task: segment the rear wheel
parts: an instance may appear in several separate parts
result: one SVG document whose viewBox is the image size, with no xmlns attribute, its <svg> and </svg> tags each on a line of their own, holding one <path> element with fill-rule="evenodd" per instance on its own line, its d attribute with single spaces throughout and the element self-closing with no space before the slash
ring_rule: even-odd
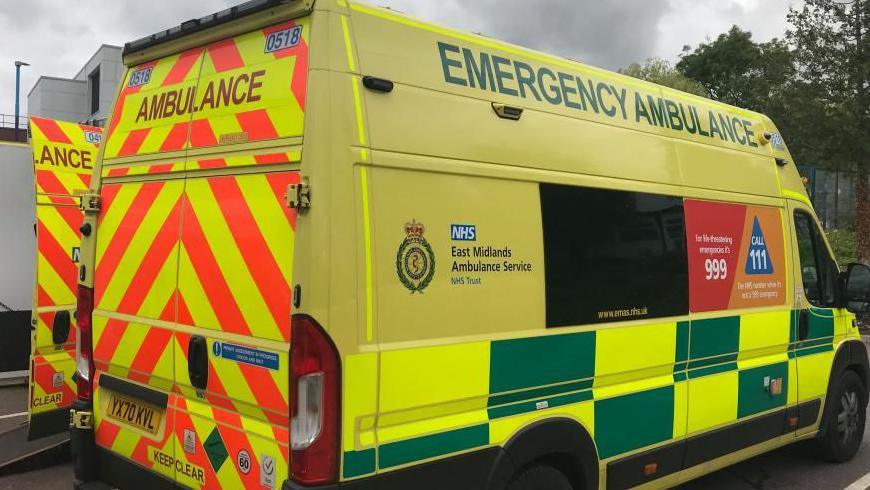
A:
<svg viewBox="0 0 870 490">
<path fill-rule="evenodd" d="M 866 390 L 859 376 L 854 371 L 845 371 L 836 382 L 830 399 L 825 402 L 831 404 L 825 420 L 822 421 L 824 436 L 819 437 L 818 442 L 821 455 L 825 460 L 838 463 L 851 460 L 860 448 L 863 438 L 866 419 Z"/>
<path fill-rule="evenodd" d="M 551 466 L 541 464 L 531 466 L 521 472 L 511 480 L 507 486 L 507 490 L 575 490 L 570 481 L 562 472 Z"/>
</svg>

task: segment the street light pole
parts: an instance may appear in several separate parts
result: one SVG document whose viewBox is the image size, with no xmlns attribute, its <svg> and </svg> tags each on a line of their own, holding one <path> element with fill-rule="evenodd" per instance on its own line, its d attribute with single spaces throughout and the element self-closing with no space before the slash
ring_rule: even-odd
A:
<svg viewBox="0 0 870 490">
<path fill-rule="evenodd" d="M 18 140 L 20 111 L 20 70 L 22 66 L 29 66 L 29 64 L 25 62 L 19 61 L 15 61 L 16 73 L 15 96 L 15 120 L 14 124 L 15 130 L 15 137 L 16 141 Z"/>
</svg>

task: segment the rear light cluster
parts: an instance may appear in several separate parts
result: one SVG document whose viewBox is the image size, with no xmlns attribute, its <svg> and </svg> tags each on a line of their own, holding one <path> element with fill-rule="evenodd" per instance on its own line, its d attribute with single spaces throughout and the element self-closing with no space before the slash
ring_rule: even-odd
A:
<svg viewBox="0 0 870 490">
<path fill-rule="evenodd" d="M 92 316 L 94 305 L 94 289 L 79 285 L 78 288 L 76 316 L 77 326 L 76 378 L 77 390 L 77 398 L 82 401 L 90 401 L 92 398 L 95 367 L 93 359 L 93 331 Z"/>
<path fill-rule="evenodd" d="M 304 485 L 326 484 L 337 481 L 339 464 L 340 364 L 337 349 L 327 334 L 314 319 L 306 315 L 294 315 L 291 322 L 290 378 L 291 456 L 290 475 L 293 480 Z"/>
</svg>

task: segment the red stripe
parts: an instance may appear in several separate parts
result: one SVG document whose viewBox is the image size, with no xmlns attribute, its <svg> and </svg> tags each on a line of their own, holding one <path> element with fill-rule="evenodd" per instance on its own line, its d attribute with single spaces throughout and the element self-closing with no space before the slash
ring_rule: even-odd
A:
<svg viewBox="0 0 870 490">
<path fill-rule="evenodd" d="M 104 210 L 108 208 L 117 196 L 118 192 L 122 187 L 119 185 L 104 185 L 101 190 L 100 194 L 101 198 L 101 208 Z M 97 220 L 98 226 L 102 222 L 105 215 L 105 210 L 98 215 Z"/>
<path fill-rule="evenodd" d="M 278 136 L 274 126 L 265 108 L 236 114 L 235 116 L 240 125 L 241 129 L 248 134 L 248 141 L 255 141 L 269 139 L 273 139 Z"/>
<path fill-rule="evenodd" d="M 45 363 L 34 366 L 33 378 L 34 382 L 46 393 L 62 393 L 62 400 L 56 406 L 61 407 L 70 405 L 75 397 L 75 393 L 69 387 L 65 381 L 59 388 L 53 388 L 53 375 L 61 371 L 56 371 L 50 363 Z M 34 390 L 33 396 L 37 396 Z"/>
<path fill-rule="evenodd" d="M 94 355 L 95 361 L 99 360 L 109 364 L 122 338 L 128 324 L 128 322 L 116 319 L 108 319 L 104 329 L 94 349 Z"/>
<path fill-rule="evenodd" d="M 283 203 L 287 190 L 288 184 L 296 184 L 300 182 L 299 172 L 288 172 L 284 173 L 268 174 L 265 176 L 271 188 L 276 200 L 280 203 Z M 281 208 L 292 229 L 295 230 L 297 217 L 295 210 L 282 204 Z"/>
<path fill-rule="evenodd" d="M 189 125 L 188 121 L 174 124 L 161 146 L 160 151 L 170 151 L 183 149 L 187 140 Z"/>
<path fill-rule="evenodd" d="M 289 161 L 288 155 L 284 153 L 273 153 L 269 154 L 262 154 L 254 156 L 255 160 L 258 164 L 273 164 L 288 163 Z"/>
<path fill-rule="evenodd" d="M 227 283 L 207 242 L 198 219 L 189 203 L 185 202 L 185 221 L 182 236 L 182 242 L 187 252 L 196 275 L 219 322 L 218 326 L 223 331 L 248 335 L 252 334 Z M 194 319 L 198 326 L 202 326 Z"/>
<path fill-rule="evenodd" d="M 275 412 L 282 414 L 277 416 L 277 420 L 285 421 L 289 415 L 289 407 L 287 402 L 283 398 L 277 385 L 271 376 L 263 372 L 263 368 L 242 363 L 238 365 L 251 391 L 254 395 L 260 407 Z M 270 420 L 274 419 L 270 416 Z"/>
<path fill-rule="evenodd" d="M 212 60 L 215 69 L 218 73 L 235 69 L 240 68 L 244 66 L 244 62 L 237 47 L 234 39 L 228 39 L 208 45 L 208 53 Z"/>
<path fill-rule="evenodd" d="M 122 168 L 114 168 L 110 169 L 107 173 L 107 177 L 119 177 L 127 175 L 129 173 L 130 169 L 129 167 L 126 167 Z"/>
<path fill-rule="evenodd" d="M 59 180 L 56 173 L 46 170 L 38 170 L 36 173 L 37 183 L 44 193 L 71 196 L 74 194 L 73 189 L 67 189 L 65 185 Z"/>
<path fill-rule="evenodd" d="M 177 322 L 181 324 L 189 325 L 193 325 L 193 321 L 188 307 L 180 291 L 176 289 L 177 313 Z"/>
<path fill-rule="evenodd" d="M 148 134 L 150 133 L 150 128 L 144 128 L 140 129 L 136 129 L 129 132 L 117 155 L 122 156 L 134 155 L 138 153 L 140 148 Z"/>
<path fill-rule="evenodd" d="M 110 450 L 120 431 L 120 427 L 104 418 L 103 418 L 97 428 L 95 436 L 95 440 L 97 444 Z"/>
<path fill-rule="evenodd" d="M 133 277 L 130 287 L 126 292 L 118 306 L 116 311 L 135 315 L 140 314 L 140 309 L 160 271 L 167 260 L 171 260 L 170 253 L 177 242 L 180 223 L 180 202 L 176 202 L 151 244 Z"/>
<path fill-rule="evenodd" d="M 218 168 L 226 167 L 227 165 L 225 159 L 217 158 L 219 159 L 209 159 L 201 160 L 197 161 L 198 167 L 199 169 Z"/>
<path fill-rule="evenodd" d="M 171 172 L 173 166 L 172 162 L 168 164 L 159 164 L 153 165 L 148 169 L 148 173 L 151 174 L 162 173 L 166 173 Z"/>
<path fill-rule="evenodd" d="M 63 132 L 58 123 L 54 120 L 46 119 L 35 117 L 31 117 L 31 122 L 36 125 L 39 130 L 45 135 L 48 140 L 57 143 L 73 144 L 67 135 Z"/>
<path fill-rule="evenodd" d="M 152 375 L 157 363 L 164 352 L 172 337 L 172 331 L 152 326 L 149 330 L 142 342 L 141 347 L 130 365 L 131 369 Z M 170 300 L 170 304 L 175 303 Z"/>
<path fill-rule="evenodd" d="M 161 86 L 167 86 L 183 82 L 187 77 L 191 70 L 198 60 L 200 55 L 202 52 L 202 48 L 195 48 L 190 50 L 183 52 L 176 61 L 165 78 Z"/>
<path fill-rule="evenodd" d="M 290 295 L 290 286 L 285 280 L 279 265 L 269 248 L 263 234 L 264 230 L 260 230 L 248 204 L 235 178 L 230 177 L 208 179 L 210 186 L 237 247 L 255 283 L 284 339 L 289 341 Z M 277 237 L 288 242 L 293 241 L 293 236 Z"/>
<path fill-rule="evenodd" d="M 217 140 L 207 119 L 200 119 L 191 121 L 190 134 L 190 145 L 193 147 L 213 146 L 217 144 Z"/>
<path fill-rule="evenodd" d="M 63 247 L 49 231 L 40 220 L 37 224 L 37 232 L 38 248 L 39 252 L 51 266 L 67 287 L 70 294 L 74 296 L 77 289 L 76 285 L 77 283 L 76 264 L 72 262 L 71 249 L 67 251 Z"/>
<path fill-rule="evenodd" d="M 130 244 L 134 234 L 144 220 L 145 216 L 164 186 L 162 182 L 144 183 L 134 197 L 131 205 L 126 211 L 108 246 L 100 259 L 95 272 L 95 286 L 96 304 L 99 305 L 102 294 L 113 275 L 119 263 Z M 109 199 L 104 198 L 101 214 L 101 219 L 109 212 L 119 189 L 121 185 L 116 184 L 103 186 L 104 197 L 110 191 Z"/>
<path fill-rule="evenodd" d="M 116 128 L 125 105 L 126 97 L 130 94 L 136 93 L 140 91 L 143 85 L 132 87 L 125 85 L 120 93 L 104 136 L 107 140 L 112 136 L 115 128 Z M 130 73 L 139 70 L 155 66 L 157 62 L 156 60 L 138 66 L 129 70 Z M 129 81 L 125 79 L 122 83 L 126 83 Z"/>
<path fill-rule="evenodd" d="M 51 306 L 55 306 L 56 304 L 50 297 L 44 289 L 42 285 L 38 283 L 37 288 L 37 307 Z"/>
</svg>

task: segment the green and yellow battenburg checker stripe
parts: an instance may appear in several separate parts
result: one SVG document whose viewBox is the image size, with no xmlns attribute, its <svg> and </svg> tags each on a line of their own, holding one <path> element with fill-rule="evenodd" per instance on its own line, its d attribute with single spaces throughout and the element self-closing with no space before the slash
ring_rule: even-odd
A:
<svg viewBox="0 0 870 490">
<path fill-rule="evenodd" d="M 343 478 L 354 478 L 446 455 L 506 443 L 515 432 L 540 417 L 567 416 L 580 422 L 594 438 L 601 461 L 709 430 L 797 403 L 796 364 L 801 358 L 813 358 L 829 367 L 803 374 L 821 378 L 814 383 L 825 387 L 835 345 L 846 338 L 847 330 L 826 310 L 811 310 L 808 339 L 797 342 L 797 310 L 781 310 L 566 333 L 382 352 L 380 363 L 380 400 L 373 385 L 378 373 L 377 353 L 348 356 L 346 360 Z M 774 396 L 763 389 L 765 380 L 782 379 L 782 392 Z M 801 402 L 822 395 L 823 391 L 801 398 Z M 373 418 L 378 406 L 380 415 L 377 428 Z"/>
</svg>

